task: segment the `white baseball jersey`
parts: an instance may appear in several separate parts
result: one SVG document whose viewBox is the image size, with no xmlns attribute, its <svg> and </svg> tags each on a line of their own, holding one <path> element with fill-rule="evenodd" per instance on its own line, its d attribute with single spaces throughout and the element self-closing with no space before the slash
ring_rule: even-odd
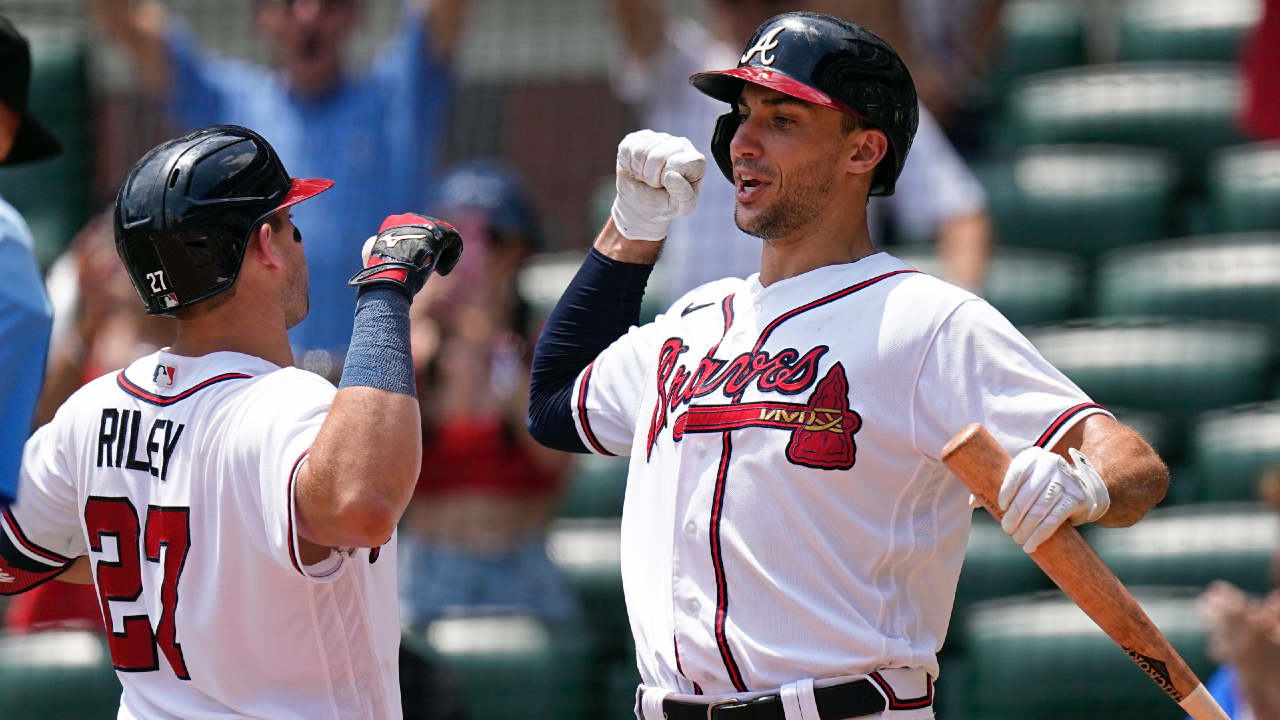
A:
<svg viewBox="0 0 1280 720">
<path fill-rule="evenodd" d="M 643 682 L 675 693 L 715 695 L 772 690 L 790 682 L 863 674 L 885 668 L 922 668 L 935 679 L 972 516 L 966 488 L 939 461 L 944 444 L 968 424 L 981 421 L 1012 454 L 1034 445 L 1052 447 L 1076 421 L 1103 410 L 1045 360 L 1008 322 L 984 301 L 881 253 L 851 264 L 828 266 L 762 288 L 755 277 L 717 281 L 693 290 L 656 321 L 622 336 L 577 377 L 572 408 L 581 439 L 595 453 L 631 455 L 621 534 L 623 583 Z M 928 708 L 899 717 L 932 717 Z"/>
<path fill-rule="evenodd" d="M 124 688 L 119 718 L 205 720 L 245 717 L 280 719 L 400 718 L 401 710 L 397 672 L 400 631 L 396 587 L 395 538 L 382 548 L 335 551 L 318 564 L 301 564 L 293 499 L 295 480 L 336 392 L 320 376 L 238 353 L 220 352 L 197 358 L 175 356 L 162 351 L 88 384 L 69 399 L 51 423 L 38 430 L 25 446 L 18 498 L 0 523 L 0 584 L 13 592 L 49 579 L 74 557 L 89 555 L 107 626 L 112 660 Z"/>
</svg>

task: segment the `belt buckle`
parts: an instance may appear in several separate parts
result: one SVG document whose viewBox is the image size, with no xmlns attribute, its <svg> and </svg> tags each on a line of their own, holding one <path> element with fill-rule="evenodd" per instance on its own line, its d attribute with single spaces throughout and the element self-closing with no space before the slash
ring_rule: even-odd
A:
<svg viewBox="0 0 1280 720">
<path fill-rule="evenodd" d="M 739 700 L 735 698 L 723 700 L 710 703 L 707 707 L 707 720 L 714 720 L 713 713 L 714 709 L 721 706 L 740 704 Z"/>
</svg>

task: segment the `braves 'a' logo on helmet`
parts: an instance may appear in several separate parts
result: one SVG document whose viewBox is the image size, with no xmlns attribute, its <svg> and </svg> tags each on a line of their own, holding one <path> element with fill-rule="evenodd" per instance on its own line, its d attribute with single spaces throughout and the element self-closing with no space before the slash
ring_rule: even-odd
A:
<svg viewBox="0 0 1280 720">
<path fill-rule="evenodd" d="M 767 66 L 772 65 L 777 55 L 769 55 L 768 52 L 778 47 L 779 41 L 775 38 L 787 28 L 780 25 L 763 35 L 755 45 L 747 50 L 745 54 L 740 58 L 740 64 L 744 64 L 750 61 L 753 55 L 759 52 L 760 58 L 760 64 Z"/>
</svg>

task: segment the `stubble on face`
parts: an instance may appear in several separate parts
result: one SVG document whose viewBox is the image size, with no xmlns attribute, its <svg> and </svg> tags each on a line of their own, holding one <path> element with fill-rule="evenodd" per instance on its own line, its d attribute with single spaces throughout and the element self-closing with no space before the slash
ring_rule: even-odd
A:
<svg viewBox="0 0 1280 720">
<path fill-rule="evenodd" d="M 779 183 L 779 191 L 776 197 L 754 217 L 747 219 L 742 217 L 740 206 L 735 206 L 735 222 L 738 228 L 747 234 L 769 241 L 790 236 L 800 229 L 814 222 L 827 207 L 834 186 L 832 168 L 841 150 L 837 147 L 829 153 L 798 166 L 787 173 L 784 183 Z M 744 169 L 755 169 L 750 161 L 738 160 L 738 166 Z M 775 172 L 774 176 L 781 180 L 781 175 Z"/>
<path fill-rule="evenodd" d="M 291 271 L 283 289 L 283 305 L 285 309 L 285 320 L 287 328 L 292 328 L 301 322 L 309 313 L 308 276 L 305 258 L 299 244 L 299 249 Z M 300 235 L 295 227 L 294 232 L 296 238 Z"/>
</svg>

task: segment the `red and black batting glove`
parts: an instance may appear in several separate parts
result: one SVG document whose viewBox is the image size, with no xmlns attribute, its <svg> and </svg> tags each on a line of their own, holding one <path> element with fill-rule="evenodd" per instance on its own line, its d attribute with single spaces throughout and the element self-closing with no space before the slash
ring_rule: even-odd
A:
<svg viewBox="0 0 1280 720">
<path fill-rule="evenodd" d="M 443 221 L 415 213 L 388 216 L 384 221 L 377 236 L 369 238 L 363 249 L 364 268 L 352 277 L 349 284 L 363 290 L 382 285 L 396 288 L 411 300 L 426 282 L 433 270 L 440 275 L 447 275 L 459 261 L 464 246 L 456 228 Z"/>
</svg>

